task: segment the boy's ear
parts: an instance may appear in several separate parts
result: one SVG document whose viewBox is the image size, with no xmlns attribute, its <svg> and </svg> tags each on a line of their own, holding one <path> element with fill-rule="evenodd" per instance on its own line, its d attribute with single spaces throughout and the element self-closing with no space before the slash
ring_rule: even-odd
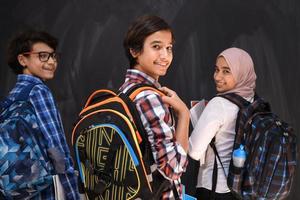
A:
<svg viewBox="0 0 300 200">
<path fill-rule="evenodd" d="M 139 52 L 136 52 L 134 49 L 130 48 L 130 54 L 131 54 L 133 58 L 137 58 L 137 57 L 139 54 Z"/>
<path fill-rule="evenodd" d="M 24 55 L 20 54 L 19 54 L 17 58 L 20 64 L 24 67 L 26 66 L 26 59 Z"/>
</svg>

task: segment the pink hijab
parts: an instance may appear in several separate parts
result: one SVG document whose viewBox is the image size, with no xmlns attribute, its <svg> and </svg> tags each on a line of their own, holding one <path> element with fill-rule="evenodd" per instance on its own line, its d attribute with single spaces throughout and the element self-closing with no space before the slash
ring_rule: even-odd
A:
<svg viewBox="0 0 300 200">
<path fill-rule="evenodd" d="M 218 93 L 220 94 L 231 93 L 235 93 L 245 98 L 254 96 L 254 92 L 256 85 L 256 74 L 254 69 L 254 65 L 252 59 L 249 54 L 245 51 L 241 49 L 233 47 L 234 48 L 229 48 L 220 53 L 218 57 L 223 56 L 232 72 L 234 78 L 236 82 L 236 87 L 233 89 L 229 91 L 222 93 Z"/>
</svg>

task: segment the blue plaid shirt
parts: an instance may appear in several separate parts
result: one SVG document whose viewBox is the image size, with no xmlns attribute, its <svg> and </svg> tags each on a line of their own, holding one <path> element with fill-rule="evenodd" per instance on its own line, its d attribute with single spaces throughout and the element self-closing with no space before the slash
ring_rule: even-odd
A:
<svg viewBox="0 0 300 200">
<path fill-rule="evenodd" d="M 44 84 L 42 80 L 36 77 L 29 75 L 22 74 L 18 76 L 16 85 L 10 93 L 8 99 L 14 100 L 21 90 L 29 84 L 36 84 L 32 89 L 29 95 L 29 100 L 35 109 L 40 129 L 45 139 L 45 143 L 48 148 L 55 147 L 57 148 L 64 158 L 65 164 L 65 173 L 59 175 L 59 177 L 65 192 L 65 196 L 67 200 L 75 200 L 79 199 L 79 196 L 77 184 L 77 177 L 74 172 L 73 163 L 70 154 L 69 148 L 67 144 L 64 132 L 60 115 L 55 103 L 51 92 L 49 88 Z M 54 190 L 53 186 L 52 186 L 42 192 L 36 197 L 33 199 L 51 200 L 55 200 Z"/>
</svg>

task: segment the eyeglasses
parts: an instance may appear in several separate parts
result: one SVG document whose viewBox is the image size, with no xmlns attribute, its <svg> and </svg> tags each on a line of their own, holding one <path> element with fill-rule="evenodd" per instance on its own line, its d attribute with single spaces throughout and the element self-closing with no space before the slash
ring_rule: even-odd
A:
<svg viewBox="0 0 300 200">
<path fill-rule="evenodd" d="M 59 53 L 55 52 L 49 53 L 51 52 L 26 52 L 22 54 L 25 55 L 38 54 L 38 57 L 41 62 L 46 62 L 48 61 L 50 57 L 55 61 L 57 61 L 59 57 Z"/>
</svg>

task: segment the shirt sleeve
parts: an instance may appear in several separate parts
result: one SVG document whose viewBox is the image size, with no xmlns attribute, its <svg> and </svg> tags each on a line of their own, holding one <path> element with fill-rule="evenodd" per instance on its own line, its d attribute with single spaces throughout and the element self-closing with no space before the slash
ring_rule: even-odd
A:
<svg viewBox="0 0 300 200">
<path fill-rule="evenodd" d="M 43 135 L 46 140 L 47 146 L 49 149 L 53 148 L 58 155 L 63 158 L 64 164 L 63 171 L 56 171 L 59 175 L 60 180 L 64 188 L 66 199 L 71 200 L 79 199 L 78 189 L 77 184 L 77 177 L 74 172 L 73 163 L 70 154 L 69 148 L 67 144 L 62 124 L 60 115 L 57 109 L 52 95 L 50 91 L 46 86 L 42 85 L 36 85 L 32 90 L 30 94 L 30 101 L 34 107 L 36 112 L 40 129 Z"/>
<path fill-rule="evenodd" d="M 175 180 L 179 179 L 182 174 L 185 170 L 187 165 L 187 154 L 181 145 L 177 142 L 174 133 L 176 129 L 172 126 L 170 113 L 168 109 L 163 103 L 160 96 L 156 93 L 143 91 L 145 92 L 141 98 L 136 97 L 136 106 L 139 113 L 141 117 L 142 122 L 148 135 L 148 139 L 151 145 L 154 160 L 158 166 L 158 170 L 169 180 Z"/>
<path fill-rule="evenodd" d="M 207 148 L 212 139 L 213 139 L 224 123 L 225 115 L 224 107 L 221 101 L 220 102 L 220 97 L 215 97 L 208 103 L 196 124 L 196 125 L 189 139 L 189 154 L 192 158 L 196 160 L 200 160 L 201 165 L 205 163 L 205 156 Z"/>
</svg>

